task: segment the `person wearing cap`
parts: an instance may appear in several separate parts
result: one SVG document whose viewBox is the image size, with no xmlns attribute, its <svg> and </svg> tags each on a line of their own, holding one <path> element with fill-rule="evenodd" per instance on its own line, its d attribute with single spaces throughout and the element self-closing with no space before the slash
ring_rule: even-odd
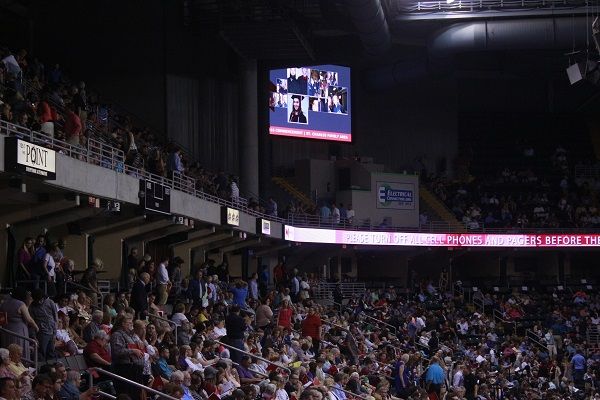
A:
<svg viewBox="0 0 600 400">
<path fill-rule="evenodd" d="M 297 95 L 292 95 L 292 110 L 289 117 L 289 122 L 306 124 L 307 120 L 306 115 L 303 113 L 301 103 L 303 99 L 303 96 Z"/>
</svg>

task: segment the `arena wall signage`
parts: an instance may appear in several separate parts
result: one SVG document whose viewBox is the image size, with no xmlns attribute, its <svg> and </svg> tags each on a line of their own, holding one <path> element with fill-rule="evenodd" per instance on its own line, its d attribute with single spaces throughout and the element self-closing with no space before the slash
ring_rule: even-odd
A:
<svg viewBox="0 0 600 400">
<path fill-rule="evenodd" d="M 13 137 L 5 138 L 5 170 L 12 171 L 39 178 L 52 180 L 56 179 L 56 151 Z"/>
<path fill-rule="evenodd" d="M 239 227 L 240 225 L 240 211 L 236 209 L 225 206 L 223 206 L 222 209 L 222 224 Z"/>
<path fill-rule="evenodd" d="M 266 219 L 259 218 L 258 217 L 256 221 L 257 223 L 257 232 L 259 232 L 263 234 L 264 235 L 271 235 L 271 221 Z"/>
<path fill-rule="evenodd" d="M 143 196 L 143 205 L 145 210 L 162 214 L 170 215 L 170 194 L 171 188 L 160 183 L 147 180 L 140 180 L 140 191 Z"/>
<path fill-rule="evenodd" d="M 377 197 L 376 208 L 386 209 L 411 210 L 415 208 L 414 195 L 414 184 L 410 183 L 387 182 L 377 181 L 376 184 L 377 191 L 376 192 Z"/>
<path fill-rule="evenodd" d="M 445 233 L 413 233 L 391 232 L 354 231 L 308 228 L 302 228 L 285 225 L 284 230 L 284 239 L 299 242 L 355 245 L 392 246 L 460 247 L 533 248 L 588 247 L 600 247 L 600 234 L 509 234 Z"/>
</svg>

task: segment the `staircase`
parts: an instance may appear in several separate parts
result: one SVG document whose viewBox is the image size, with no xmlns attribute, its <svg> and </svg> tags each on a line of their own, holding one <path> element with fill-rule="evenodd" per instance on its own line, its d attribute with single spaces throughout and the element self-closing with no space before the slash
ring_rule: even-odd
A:
<svg viewBox="0 0 600 400">
<path fill-rule="evenodd" d="M 339 284 L 343 298 L 344 299 L 348 299 L 361 298 L 366 292 L 366 287 L 364 282 L 352 282 L 330 283 L 322 282 L 313 287 L 313 298 L 316 300 L 320 300 L 322 304 L 333 304 L 333 294 Z"/>
<path fill-rule="evenodd" d="M 465 232 L 466 230 L 464 224 L 457 220 L 453 213 L 446 207 L 444 203 L 435 196 L 428 188 L 423 185 L 420 185 L 420 199 L 422 203 L 428 208 L 432 210 L 445 222 L 454 230 L 458 232 Z"/>
<path fill-rule="evenodd" d="M 526 333 L 526 337 L 534 344 L 544 351 L 548 350 L 547 349 L 547 345 L 545 343 L 544 338 L 540 336 L 533 331 L 527 328 Z"/>
<path fill-rule="evenodd" d="M 587 344 L 586 348 L 589 354 L 590 354 L 600 349 L 600 328 L 596 325 L 589 325 L 586 332 L 586 338 Z"/>
<path fill-rule="evenodd" d="M 279 187 L 291 195 L 294 199 L 310 209 L 315 209 L 316 205 L 312 199 L 299 189 L 295 185 L 285 178 L 281 177 L 272 177 L 272 181 Z"/>
</svg>

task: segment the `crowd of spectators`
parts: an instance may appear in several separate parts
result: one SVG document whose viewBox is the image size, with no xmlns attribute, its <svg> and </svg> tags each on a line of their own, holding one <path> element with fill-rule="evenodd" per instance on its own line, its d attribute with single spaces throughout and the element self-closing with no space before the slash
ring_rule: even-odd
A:
<svg viewBox="0 0 600 400">
<path fill-rule="evenodd" d="M 596 228 L 600 226 L 600 214 L 598 208 L 598 196 L 600 188 L 600 179 L 592 175 L 576 174 L 576 163 L 570 160 L 567 150 L 561 145 L 557 145 L 553 152 L 537 152 L 533 146 L 520 147 L 515 155 L 503 155 L 495 165 L 501 166 L 491 172 L 475 172 L 463 174 L 462 179 L 451 181 L 443 177 L 429 177 L 428 181 L 435 194 L 444 201 L 459 221 L 463 222 L 468 229 L 493 228 Z"/>
<path fill-rule="evenodd" d="M 37 58 L 29 56 L 25 49 L 13 54 L 8 47 L 0 47 L 0 120 L 13 123 L 45 134 L 75 146 L 85 147 L 90 138 L 123 151 L 127 173 L 137 174 L 141 171 L 146 171 L 161 177 L 172 177 L 174 172 L 182 174 L 195 180 L 195 189 L 236 202 L 240 197 L 239 181 L 237 177 L 222 171 L 216 172 L 210 170 L 188 156 L 178 144 L 166 141 L 164 137 L 141 125 L 129 115 L 119 113 L 112 107 L 102 102 L 98 93 L 88 90 L 84 81 L 71 81 L 58 63 L 49 68 Z"/>
<path fill-rule="evenodd" d="M 313 290 L 320 280 L 279 263 L 270 274 L 265 266 L 245 280 L 230 277 L 226 258 L 220 263 L 210 260 L 187 268 L 181 258 L 162 257 L 156 260 L 132 247 L 127 260 L 128 289 L 120 293 L 99 293 L 96 276 L 103 262 L 96 260 L 78 280 L 64 243 L 54 242 L 40 235 L 36 240 L 26 239 L 17 255 L 21 272 L 46 283 L 47 290 L 16 288 L 0 303 L 0 311 L 7 314 L 7 330 L 37 339 L 37 350 L 24 340 L 9 334 L 1 334 L 0 365 L 0 397 L 7 399 L 91 399 L 98 389 L 81 382 L 81 371 L 68 371 L 57 358 L 83 355 L 88 367 L 99 367 L 181 399 L 306 400 L 481 399 L 598 399 L 600 350 L 587 343 L 587 330 L 600 324 L 600 296 L 580 291 L 529 292 L 477 293 L 478 303 L 467 302 L 461 291 L 435 287 L 431 280 L 417 281 L 411 291 L 400 293 L 395 287 L 367 290 L 364 295 L 345 301 L 339 286 L 332 295 L 334 306 L 313 299 Z M 110 378 L 122 399 L 139 399 L 153 396 L 147 391 Z M 38 351 L 42 366 L 37 371 L 24 360 L 32 360 L 32 351 Z M 91 369 L 95 382 L 105 391 L 107 377 Z M 473 304 L 484 304 L 486 313 Z M 75 279 L 80 286 L 65 284 Z"/>
</svg>

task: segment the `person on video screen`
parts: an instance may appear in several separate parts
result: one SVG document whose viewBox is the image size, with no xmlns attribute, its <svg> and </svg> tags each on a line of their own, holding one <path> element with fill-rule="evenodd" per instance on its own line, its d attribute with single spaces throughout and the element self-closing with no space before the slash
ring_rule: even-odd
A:
<svg viewBox="0 0 600 400">
<path fill-rule="evenodd" d="M 289 119 L 289 122 L 307 124 L 307 119 L 302 110 L 301 104 L 302 96 L 293 95 L 292 98 L 293 103 L 292 108 Z"/>
<path fill-rule="evenodd" d="M 289 73 L 287 85 L 288 93 L 303 94 L 305 95 L 307 92 L 307 82 L 304 78 L 302 74 L 302 68 L 289 68 Z"/>
<path fill-rule="evenodd" d="M 336 94 L 335 93 L 332 97 L 332 105 L 331 112 L 336 113 L 344 113 L 344 110 L 342 105 L 340 102 L 339 96 Z"/>
<path fill-rule="evenodd" d="M 315 70 L 311 70 L 310 78 L 308 86 L 308 95 L 311 96 L 319 96 L 320 94 L 321 83 L 320 80 L 319 71 Z"/>
</svg>

